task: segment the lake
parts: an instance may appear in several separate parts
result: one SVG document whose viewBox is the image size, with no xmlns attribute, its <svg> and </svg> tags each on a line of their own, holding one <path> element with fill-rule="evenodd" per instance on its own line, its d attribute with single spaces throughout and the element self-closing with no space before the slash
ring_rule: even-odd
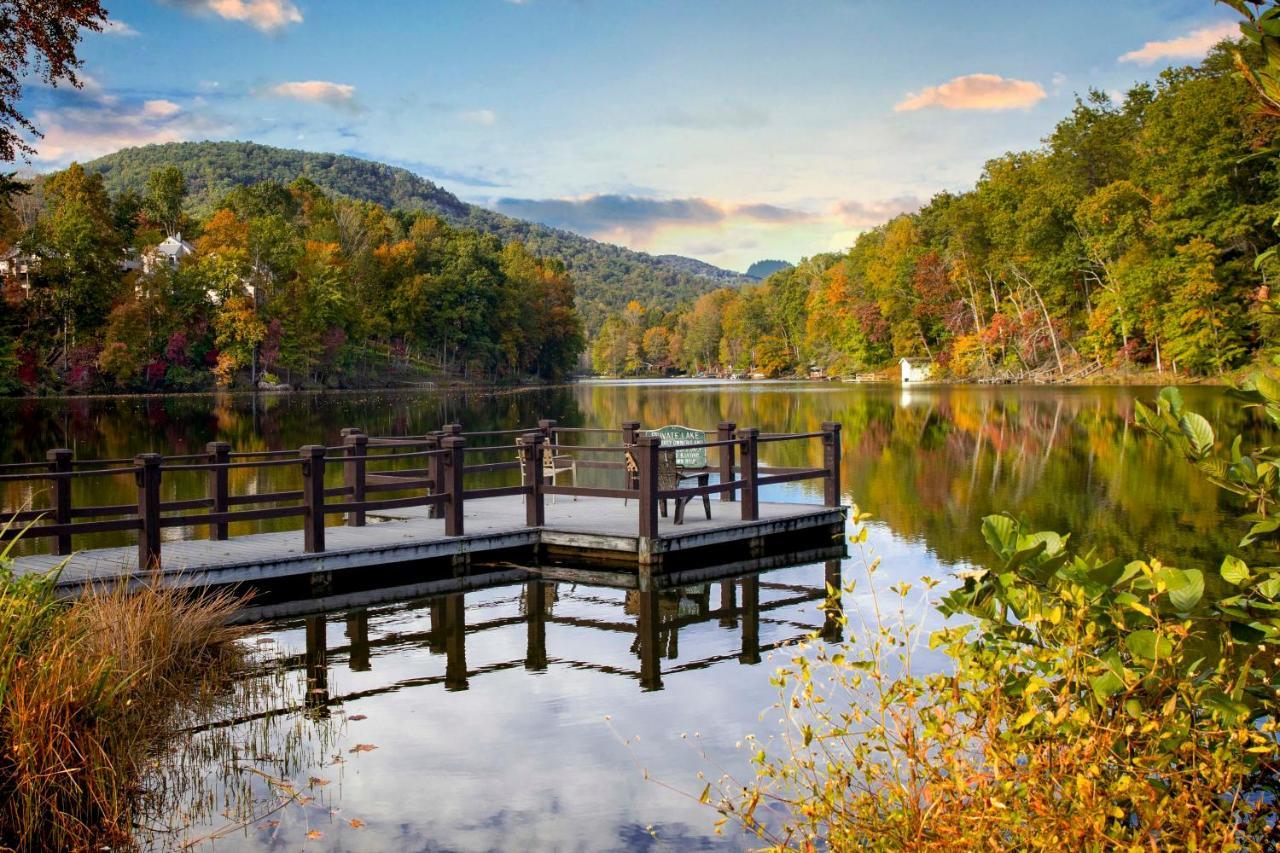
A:
<svg viewBox="0 0 1280 853">
<path fill-rule="evenodd" d="M 328 612 L 288 611 L 254 625 L 249 641 L 258 664 L 237 687 L 241 712 L 190 734 L 182 765 L 170 768 L 162 814 L 172 827 L 143 834 L 146 842 L 169 847 L 197 837 L 216 850 L 313 847 L 334 850 L 671 849 L 751 845 L 742 835 L 714 836 L 714 813 L 695 802 L 702 773 L 745 772 L 747 755 L 735 746 L 749 733 L 764 736 L 777 728 L 769 677 L 791 642 L 832 626 L 822 611 L 826 581 L 864 577 L 857 553 L 843 564 L 799 565 L 652 594 L 579 584 L 495 580 L 471 592 L 431 597 L 409 587 Z M 845 498 L 873 514 L 869 544 L 885 562 L 878 584 L 912 582 L 905 617 L 931 628 L 937 621 L 918 583 L 986 560 L 979 521 L 1007 509 L 1109 555 L 1156 556 L 1178 566 L 1208 566 L 1242 535 L 1226 500 L 1185 463 L 1131 426 L 1134 399 L 1153 399 L 1156 389 L 860 385 L 606 381 L 511 393 L 349 393 L 0 401 L 0 464 L 41 458 L 49 447 L 70 446 L 80 458 L 123 458 L 145 450 L 192 454 L 214 439 L 247 451 L 338 443 L 341 428 L 357 426 L 374 435 L 417 434 L 455 420 L 469 431 L 510 428 L 551 416 L 567 426 L 616 427 L 623 420 L 710 428 L 723 419 L 773 432 L 810 432 L 827 419 L 843 423 Z M 1228 435 L 1240 429 L 1259 437 L 1261 428 L 1218 388 L 1188 388 L 1186 402 Z M 132 499 L 132 484 L 116 480 L 77 480 L 76 502 L 123 503 Z M 761 445 L 764 465 L 818 465 L 820 448 Z M 293 472 L 278 468 L 244 473 L 233 491 L 288 489 Z M 656 607 L 658 662 L 643 660 L 636 618 L 642 607 Z M 821 502 L 820 483 L 769 487 L 761 499 Z M 199 497 L 205 486 L 195 478 L 165 481 L 165 499 Z M 46 500 L 3 483 L 3 507 Z M 863 585 L 842 600 L 851 621 L 870 593 Z M 106 533 L 76 546 L 126 541 Z M 939 662 L 921 649 L 920 667 Z M 245 807 L 258 817 L 239 828 Z"/>
</svg>

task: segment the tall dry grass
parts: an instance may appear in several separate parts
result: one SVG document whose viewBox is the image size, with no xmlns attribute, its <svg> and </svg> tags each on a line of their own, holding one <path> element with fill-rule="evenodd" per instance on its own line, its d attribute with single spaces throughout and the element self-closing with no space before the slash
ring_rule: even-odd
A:
<svg viewBox="0 0 1280 853">
<path fill-rule="evenodd" d="M 226 622 L 241 602 L 228 593 L 195 593 L 162 587 L 153 581 L 131 590 L 120 584 L 67 602 L 56 599 L 53 576 L 16 578 L 0 553 L 0 846 L 23 850 L 74 849 L 108 846 L 117 849 L 132 846 L 131 832 L 148 758 L 170 733 L 181 712 L 210 699 L 237 665 L 242 651 Z"/>
</svg>

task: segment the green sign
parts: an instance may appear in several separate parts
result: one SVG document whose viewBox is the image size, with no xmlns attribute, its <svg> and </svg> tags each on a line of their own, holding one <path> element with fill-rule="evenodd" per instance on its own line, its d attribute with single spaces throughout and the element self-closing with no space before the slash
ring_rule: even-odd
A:
<svg viewBox="0 0 1280 853">
<path fill-rule="evenodd" d="M 660 437 L 662 448 L 675 448 L 676 465 L 681 468 L 705 468 L 707 464 L 707 449 L 703 447 L 689 447 L 682 449 L 684 445 L 700 445 L 707 441 L 704 431 L 676 425 L 671 425 L 654 430 L 650 430 L 648 434 Z"/>
</svg>

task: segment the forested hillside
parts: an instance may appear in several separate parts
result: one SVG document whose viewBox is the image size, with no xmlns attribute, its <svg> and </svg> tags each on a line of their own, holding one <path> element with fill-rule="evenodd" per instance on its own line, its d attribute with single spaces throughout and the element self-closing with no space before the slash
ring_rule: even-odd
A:
<svg viewBox="0 0 1280 853">
<path fill-rule="evenodd" d="M 463 202 L 441 187 L 406 170 L 348 156 L 299 151 L 241 142 L 188 142 L 125 149 L 86 164 L 86 170 L 101 174 L 109 193 L 142 192 L 150 173 L 166 166 L 176 166 L 188 177 L 188 211 L 197 216 L 207 215 L 232 188 L 264 181 L 287 183 L 304 176 L 326 192 L 403 211 L 423 211 L 437 215 L 450 224 L 494 235 L 505 242 L 518 241 L 534 254 L 563 260 L 573 276 L 580 310 L 589 330 L 594 330 L 608 313 L 621 309 L 630 299 L 670 307 L 720 286 L 740 284 L 748 279 L 702 262 L 677 256 L 656 257 L 530 222 L 515 219 Z"/>
<path fill-rule="evenodd" d="M 108 192 L 102 174 L 76 166 L 42 178 L 0 207 L 0 258 L 4 259 L 0 312 L 0 393 L 53 391 L 188 390 L 261 384 L 313 387 L 382 384 L 400 377 L 455 376 L 478 380 L 558 377 L 573 368 L 584 343 L 570 278 L 561 261 L 536 256 L 518 242 L 451 225 L 430 211 L 394 212 L 374 203 L 330 196 L 306 177 L 284 184 L 270 180 L 232 188 L 202 217 L 185 213 L 185 175 L 175 167 L 158 168 L 144 182 L 143 191 Z"/>
<path fill-rule="evenodd" d="M 600 371 L 626 373 L 672 369 L 754 369 L 776 376 L 816 365 L 838 375 L 882 368 L 901 356 L 932 357 L 944 373 L 959 377 L 1069 376 L 1092 367 L 1214 377 L 1247 362 L 1280 354 L 1280 302 L 1272 294 L 1271 279 L 1280 268 L 1268 248 L 1278 241 L 1273 222 L 1280 208 L 1280 169 L 1274 153 L 1276 124 L 1260 116 L 1251 91 L 1222 45 L 1198 66 L 1167 70 L 1154 85 L 1136 85 L 1118 102 L 1097 91 L 1082 99 L 1036 150 L 1007 154 L 988 163 L 972 191 L 937 196 L 917 214 L 903 215 L 863 234 L 845 254 L 820 256 L 775 274 L 757 287 L 711 292 L 678 313 L 638 301 L 609 319 L 593 342 L 594 365 Z"/>
</svg>

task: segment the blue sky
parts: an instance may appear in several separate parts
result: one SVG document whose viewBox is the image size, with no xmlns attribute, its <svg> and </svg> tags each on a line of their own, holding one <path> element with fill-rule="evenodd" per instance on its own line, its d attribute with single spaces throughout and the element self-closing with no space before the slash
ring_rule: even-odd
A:
<svg viewBox="0 0 1280 853">
<path fill-rule="evenodd" d="M 88 84 L 80 93 L 29 86 L 23 106 L 44 133 L 34 167 L 51 168 L 130 145 L 191 139 L 235 139 L 361 156 L 406 166 L 472 202 L 653 253 L 683 253 L 737 270 L 766 256 L 791 259 L 847 246 L 858 232 L 943 190 L 970 187 L 987 159 L 1009 150 L 1033 147 L 1090 87 L 1118 92 L 1172 64 L 1193 62 L 1231 27 L 1230 11 L 1207 0 L 1080 0 L 1068 3 L 811 0 L 368 0 L 108 0 L 113 30 L 87 36 L 82 48 Z"/>
</svg>

